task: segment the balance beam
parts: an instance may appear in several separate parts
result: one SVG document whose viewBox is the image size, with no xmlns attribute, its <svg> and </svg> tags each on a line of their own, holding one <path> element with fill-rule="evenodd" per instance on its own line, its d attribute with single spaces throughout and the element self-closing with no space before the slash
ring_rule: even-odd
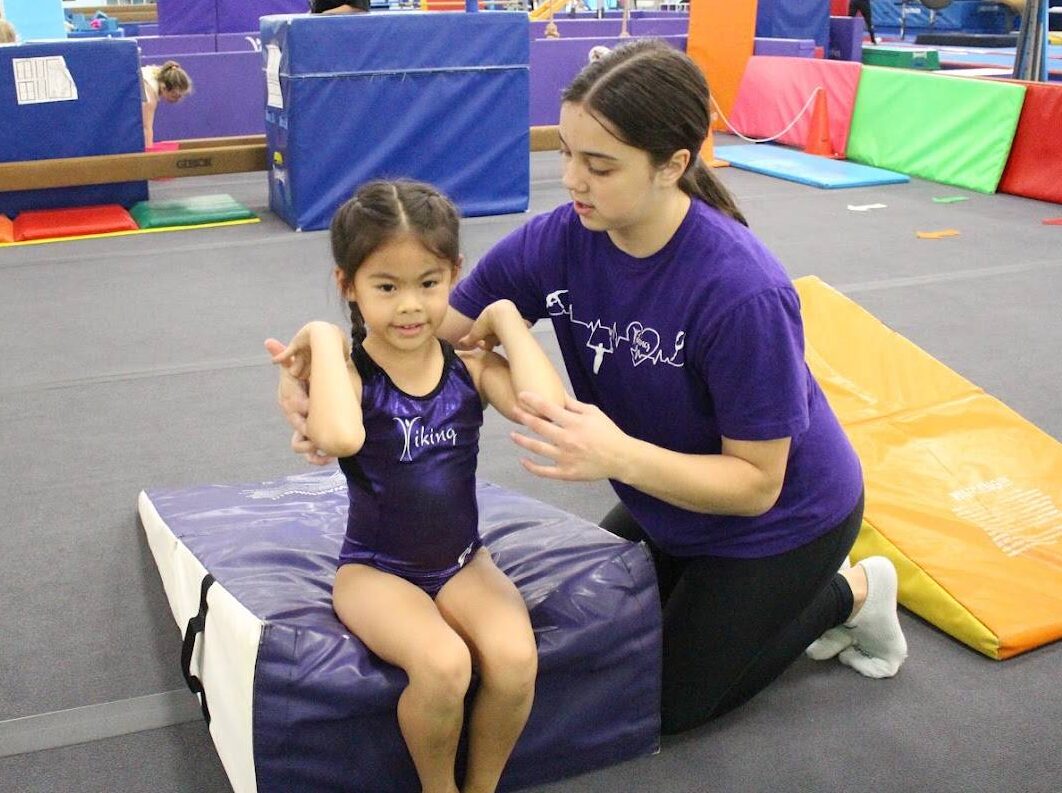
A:
<svg viewBox="0 0 1062 793">
<path fill-rule="evenodd" d="M 0 164 L 0 182 L 6 190 L 27 190 L 116 183 L 172 177 L 211 175 L 266 170 L 266 147 L 264 136 L 252 136 L 245 138 L 200 139 L 196 141 L 183 141 L 177 151 L 146 152 L 26 161 Z"/>
<path fill-rule="evenodd" d="M 75 12 L 83 14 L 88 18 L 92 18 L 99 10 L 120 22 L 137 23 L 155 23 L 158 19 L 156 2 L 149 4 L 125 5 L 104 4 L 93 6 L 80 7 L 69 9 Z"/>
<path fill-rule="evenodd" d="M 0 183 L 6 191 L 29 190 L 115 183 L 163 178 L 213 175 L 267 170 L 267 153 L 264 135 L 181 140 L 177 151 L 144 152 L 0 163 Z M 560 149 L 559 129 L 555 126 L 530 127 L 530 151 L 555 151 Z"/>
</svg>

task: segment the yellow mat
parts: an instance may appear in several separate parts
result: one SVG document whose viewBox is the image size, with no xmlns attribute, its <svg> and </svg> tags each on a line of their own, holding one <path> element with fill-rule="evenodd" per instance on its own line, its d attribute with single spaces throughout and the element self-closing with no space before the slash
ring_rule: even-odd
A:
<svg viewBox="0 0 1062 793">
<path fill-rule="evenodd" d="M 859 453 L 866 482 L 866 509 L 863 527 L 853 553 L 853 561 L 878 553 L 890 557 L 899 572 L 902 605 L 991 659 L 1005 659 L 1062 637 L 1062 444 L 898 334 L 816 277 L 796 280 L 803 308 L 809 365 Z"/>
</svg>

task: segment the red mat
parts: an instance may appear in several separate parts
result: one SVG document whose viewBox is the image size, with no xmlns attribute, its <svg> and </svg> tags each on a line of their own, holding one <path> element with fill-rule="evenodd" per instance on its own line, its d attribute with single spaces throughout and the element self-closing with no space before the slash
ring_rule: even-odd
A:
<svg viewBox="0 0 1062 793">
<path fill-rule="evenodd" d="M 1025 99 L 1007 164 L 998 187 L 998 191 L 1062 204 L 1062 101 L 1062 85 L 1026 82 Z"/>
<path fill-rule="evenodd" d="M 21 212 L 14 222 L 14 241 L 24 241 L 99 234 L 117 231 L 138 230 L 137 224 L 125 209 L 118 205 L 96 205 L 91 206 L 52 210 L 37 210 Z"/>
</svg>

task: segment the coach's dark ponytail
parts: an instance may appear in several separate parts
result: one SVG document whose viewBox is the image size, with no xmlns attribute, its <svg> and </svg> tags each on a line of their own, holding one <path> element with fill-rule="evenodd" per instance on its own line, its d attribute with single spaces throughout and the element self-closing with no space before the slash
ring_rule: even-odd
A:
<svg viewBox="0 0 1062 793">
<path fill-rule="evenodd" d="M 646 151 L 655 166 L 666 164 L 675 152 L 684 149 L 691 153 L 690 162 L 679 183 L 681 189 L 746 225 L 746 220 L 728 191 L 697 155 L 708 134 L 710 121 L 709 90 L 703 74 L 690 58 L 659 39 L 642 39 L 617 48 L 586 66 L 563 93 L 561 100 L 580 104 L 627 144 Z"/>
</svg>

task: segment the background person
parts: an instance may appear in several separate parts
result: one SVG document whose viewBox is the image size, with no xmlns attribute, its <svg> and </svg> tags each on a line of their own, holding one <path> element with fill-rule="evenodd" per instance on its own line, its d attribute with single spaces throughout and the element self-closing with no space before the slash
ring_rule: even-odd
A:
<svg viewBox="0 0 1062 793">
<path fill-rule="evenodd" d="M 309 3 L 310 12 L 314 14 L 325 14 L 332 15 L 336 14 L 367 13 L 370 9 L 370 0 L 310 0 Z"/>
<path fill-rule="evenodd" d="M 141 68 L 141 79 L 143 92 L 142 103 L 142 113 L 146 148 L 150 148 L 154 143 L 154 118 L 160 100 L 169 103 L 176 103 L 180 101 L 192 91 L 192 82 L 186 71 L 175 61 L 167 61 L 160 66 L 150 65 Z"/>
</svg>

